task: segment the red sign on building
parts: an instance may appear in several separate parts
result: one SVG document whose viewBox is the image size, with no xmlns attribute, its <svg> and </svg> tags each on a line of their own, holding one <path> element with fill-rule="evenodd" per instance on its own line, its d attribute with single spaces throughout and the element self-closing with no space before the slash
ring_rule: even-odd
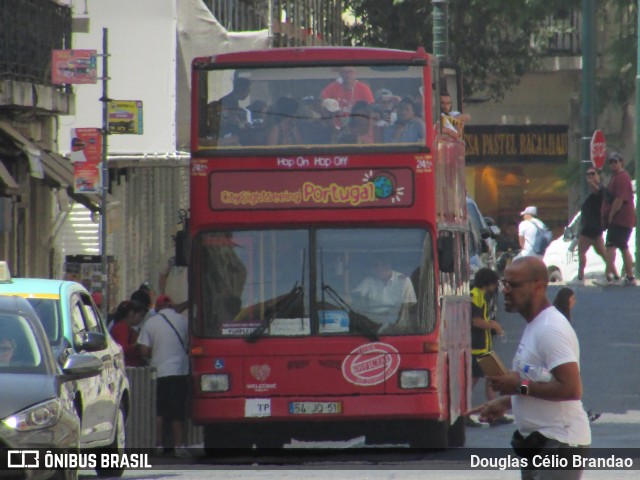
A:
<svg viewBox="0 0 640 480">
<path fill-rule="evenodd" d="M 94 50 L 52 50 L 52 83 L 61 85 L 64 84 L 95 84 L 97 79 L 97 52 Z"/>
<path fill-rule="evenodd" d="M 101 186 L 101 171 L 100 171 L 102 152 L 102 138 L 99 129 L 95 128 L 76 128 L 71 130 L 71 151 L 70 158 L 74 165 L 75 192 L 92 192 L 99 193 Z"/>
</svg>

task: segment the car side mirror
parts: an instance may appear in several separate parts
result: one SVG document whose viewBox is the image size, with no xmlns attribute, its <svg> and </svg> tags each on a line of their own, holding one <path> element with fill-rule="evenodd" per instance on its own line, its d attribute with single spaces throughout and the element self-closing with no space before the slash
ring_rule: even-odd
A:
<svg viewBox="0 0 640 480">
<path fill-rule="evenodd" d="M 500 228 L 499 227 L 495 225 L 492 225 L 488 228 L 490 229 L 492 238 L 497 239 L 499 236 L 501 232 Z"/>
<path fill-rule="evenodd" d="M 105 334 L 96 332 L 86 332 L 83 336 L 81 344 L 79 349 L 89 352 L 98 351 L 103 350 L 107 348 L 107 339 Z"/>
<path fill-rule="evenodd" d="M 94 355 L 84 354 L 71 354 L 66 360 L 62 368 L 63 373 L 74 378 L 82 378 L 94 376 L 100 373 L 103 367 L 102 361 Z"/>
</svg>

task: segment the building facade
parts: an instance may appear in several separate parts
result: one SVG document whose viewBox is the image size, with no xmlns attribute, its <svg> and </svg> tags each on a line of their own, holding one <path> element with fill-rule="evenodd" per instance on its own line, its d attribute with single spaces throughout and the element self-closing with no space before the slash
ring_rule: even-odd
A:
<svg viewBox="0 0 640 480">
<path fill-rule="evenodd" d="M 73 168 L 70 162 L 59 153 L 57 142 L 58 114 L 74 114 L 75 98 L 72 89 L 51 84 L 51 50 L 71 48 L 71 8 L 49 0 L 7 0 L 0 11 L 0 29 L 3 33 L 3 43 L 0 49 L 0 258 L 9 262 L 12 273 L 17 276 L 57 277 L 61 275 L 59 267 L 62 254 L 56 243 L 60 229 L 73 203 L 77 202 L 94 211 L 99 210 L 98 197 L 73 193 Z"/>
<path fill-rule="evenodd" d="M 467 146 L 467 187 L 485 215 L 491 216 L 501 228 L 509 222 L 520 222 L 519 212 L 529 205 L 536 205 L 541 219 L 559 235 L 580 206 L 580 194 L 584 180 L 580 176 L 580 162 L 584 154 L 581 150 L 581 119 L 582 59 L 581 42 L 583 37 L 581 12 L 577 10 L 566 14 L 562 19 L 549 19 L 557 33 L 550 38 L 545 55 L 537 70 L 525 74 L 517 85 L 507 92 L 501 102 L 474 102 L 473 98 L 468 99 L 464 110 L 473 117 L 464 129 Z M 595 106 L 596 115 L 595 126 L 605 132 L 608 149 L 621 151 L 627 160 L 627 166 L 632 168 L 636 141 L 633 131 L 635 112 L 635 98 L 632 94 L 623 104 L 606 104 L 598 98 L 591 99 Z M 599 11 L 597 31 L 591 33 L 597 37 L 596 78 L 602 79 L 612 62 L 611 45 L 623 34 L 634 37 L 636 17 L 619 12 Z M 608 87 L 599 79 L 599 94 Z M 605 165 L 603 175 L 604 180 L 608 180 L 608 171 Z"/>
</svg>

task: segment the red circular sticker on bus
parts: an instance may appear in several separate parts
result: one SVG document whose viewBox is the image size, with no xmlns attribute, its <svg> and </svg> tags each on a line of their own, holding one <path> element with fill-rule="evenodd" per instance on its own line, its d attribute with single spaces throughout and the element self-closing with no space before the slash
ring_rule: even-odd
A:
<svg viewBox="0 0 640 480">
<path fill-rule="evenodd" d="M 342 364 L 342 372 L 345 379 L 351 383 L 362 386 L 370 386 L 380 384 L 395 374 L 400 364 L 400 356 L 396 348 L 391 345 L 379 342 L 375 342 L 359 346 L 350 353 L 345 359 Z"/>
</svg>

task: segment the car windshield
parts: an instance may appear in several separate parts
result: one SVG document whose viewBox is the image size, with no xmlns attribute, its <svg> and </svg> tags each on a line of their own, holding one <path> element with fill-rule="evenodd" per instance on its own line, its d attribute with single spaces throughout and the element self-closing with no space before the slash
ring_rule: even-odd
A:
<svg viewBox="0 0 640 480">
<path fill-rule="evenodd" d="M 284 230 L 220 232 L 206 233 L 196 238 L 196 251 L 199 258 L 196 262 L 196 301 L 200 306 L 194 330 L 202 336 L 245 337 L 253 339 L 269 336 L 345 335 L 374 337 L 379 334 L 398 335 L 424 333 L 433 329 L 435 305 L 435 277 L 430 235 L 423 229 L 410 229 L 361 228 L 357 229 Z"/>
<path fill-rule="evenodd" d="M 27 299 L 38 315 L 44 328 L 51 345 L 57 345 L 60 343 L 62 330 L 61 328 L 60 303 L 58 299 L 39 298 L 29 297 Z"/>
<path fill-rule="evenodd" d="M 30 322 L 25 318 L 19 315 L 9 314 L 5 313 L 0 315 L 0 373 L 39 373 L 45 370 L 46 366 L 44 360 L 41 350 L 42 346 L 39 344 Z"/>
</svg>

